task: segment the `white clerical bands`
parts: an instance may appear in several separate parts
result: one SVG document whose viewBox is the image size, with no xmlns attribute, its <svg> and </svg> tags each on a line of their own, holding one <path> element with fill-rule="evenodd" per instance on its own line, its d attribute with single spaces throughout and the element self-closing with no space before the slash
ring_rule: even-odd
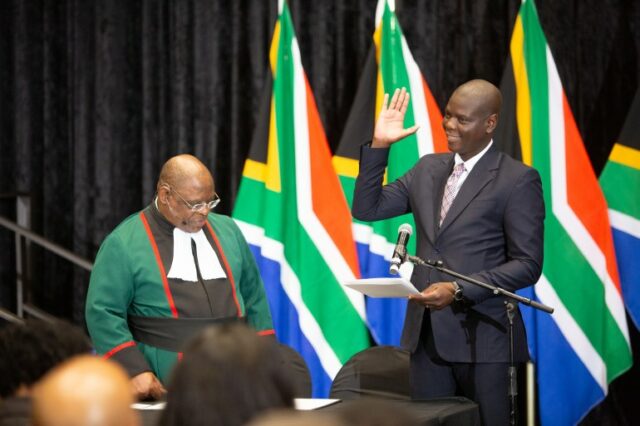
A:
<svg viewBox="0 0 640 426">
<path fill-rule="evenodd" d="M 221 278 L 227 278 L 226 274 L 215 252 L 206 237 L 203 230 L 193 233 L 188 233 L 183 231 L 176 227 L 173 231 L 173 238 L 174 242 L 172 263 L 167 277 L 181 279 L 185 281 L 198 282 L 195 260 L 192 251 L 191 240 L 195 242 L 199 268 L 202 278 L 206 280 Z"/>
</svg>

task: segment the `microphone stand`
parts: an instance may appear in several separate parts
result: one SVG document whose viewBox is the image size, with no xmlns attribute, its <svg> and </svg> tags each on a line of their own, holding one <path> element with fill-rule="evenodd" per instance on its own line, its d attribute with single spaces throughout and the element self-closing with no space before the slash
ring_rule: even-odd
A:
<svg viewBox="0 0 640 426">
<path fill-rule="evenodd" d="M 403 258 L 417 265 L 424 266 L 437 270 L 446 274 L 489 290 L 495 295 L 501 295 L 510 300 L 505 301 L 505 305 L 509 324 L 509 357 L 510 361 L 508 369 L 509 385 L 508 390 L 508 394 L 510 401 L 510 425 L 516 425 L 517 405 L 517 377 L 514 359 L 514 351 L 513 320 L 515 316 L 516 304 L 521 303 L 531 307 L 551 314 L 554 310 L 553 308 L 530 299 L 508 291 L 500 287 L 486 283 L 445 268 L 442 261 L 424 260 L 416 256 L 412 256 L 405 252 Z"/>
</svg>

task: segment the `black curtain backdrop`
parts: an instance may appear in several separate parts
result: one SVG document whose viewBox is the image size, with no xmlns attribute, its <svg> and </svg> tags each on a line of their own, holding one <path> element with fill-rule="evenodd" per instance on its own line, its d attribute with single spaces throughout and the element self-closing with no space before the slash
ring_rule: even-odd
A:
<svg viewBox="0 0 640 426">
<path fill-rule="evenodd" d="M 188 152 L 200 157 L 213 171 L 223 213 L 230 213 L 257 115 L 258 102 L 267 71 L 270 37 L 277 14 L 276 0 L 157 0 L 2 0 L 0 8 L 0 214 L 15 219 L 14 193 L 31 195 L 33 230 L 92 261 L 104 236 L 127 216 L 145 206 L 153 197 L 157 175 L 163 162 L 174 154 Z M 640 3 L 632 0 L 537 0 L 539 14 L 571 106 L 596 172 L 600 171 L 619 132 L 638 84 L 638 54 L 640 47 Z M 507 56 L 512 27 L 519 7 L 519 0 L 397 0 L 397 13 L 409 45 L 441 108 L 454 88 L 470 78 L 485 78 L 499 85 Z M 305 67 L 331 147 L 335 150 L 347 117 L 374 28 L 375 0 L 290 0 L 290 5 Z M 82 323 L 88 275 L 61 259 L 34 248 L 31 302 L 52 313 Z M 631 408 L 640 378 L 637 368 L 615 381 L 608 399 L 585 420 L 584 424 L 631 424 L 635 408 Z M 10 307 L 15 304 L 14 238 L 11 232 L 0 229 L 0 305 Z M 632 330 L 635 353 L 639 352 L 637 331 Z"/>
</svg>

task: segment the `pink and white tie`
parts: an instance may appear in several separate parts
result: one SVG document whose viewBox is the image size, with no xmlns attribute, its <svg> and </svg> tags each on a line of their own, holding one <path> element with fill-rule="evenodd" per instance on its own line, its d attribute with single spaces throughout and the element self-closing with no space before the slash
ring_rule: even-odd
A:
<svg viewBox="0 0 640 426">
<path fill-rule="evenodd" d="M 459 189 L 458 182 L 465 169 L 464 163 L 459 163 L 454 167 L 453 171 L 449 177 L 446 184 L 443 197 L 440 214 L 440 218 L 439 225 L 441 226 L 444 219 L 456 196 Z"/>
</svg>

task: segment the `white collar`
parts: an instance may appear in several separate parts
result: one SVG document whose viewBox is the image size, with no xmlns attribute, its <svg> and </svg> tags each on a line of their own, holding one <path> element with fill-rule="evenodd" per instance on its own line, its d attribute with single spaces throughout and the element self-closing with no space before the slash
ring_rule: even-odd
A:
<svg viewBox="0 0 640 426">
<path fill-rule="evenodd" d="M 171 267 L 167 275 L 168 278 L 177 278 L 186 281 L 197 282 L 198 280 L 196 267 L 191 244 L 192 239 L 195 243 L 199 269 L 203 280 L 208 280 L 227 277 L 218 257 L 206 237 L 202 229 L 194 233 L 188 233 L 176 227 L 173 230 L 173 257 Z"/>
<path fill-rule="evenodd" d="M 453 165 L 455 166 L 461 163 L 464 163 L 466 173 L 470 173 L 472 169 L 486 152 L 487 152 L 493 143 L 492 139 L 487 146 L 480 152 L 464 162 L 457 152 L 454 157 L 455 164 Z"/>
</svg>

